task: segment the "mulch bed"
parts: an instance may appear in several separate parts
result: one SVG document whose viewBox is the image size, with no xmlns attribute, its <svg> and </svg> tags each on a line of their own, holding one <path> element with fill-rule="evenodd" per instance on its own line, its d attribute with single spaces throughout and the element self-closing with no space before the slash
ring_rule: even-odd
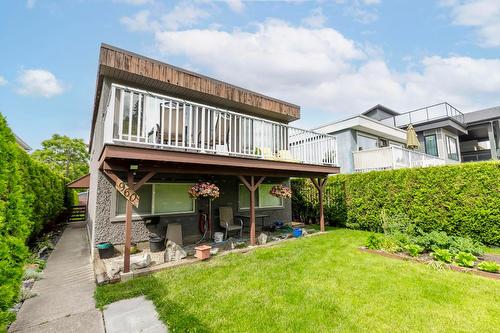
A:
<svg viewBox="0 0 500 333">
<path fill-rule="evenodd" d="M 358 249 L 361 250 L 359 251 L 380 255 L 389 258 L 397 259 L 405 261 L 410 261 L 422 263 L 429 263 L 433 261 L 430 256 L 424 254 L 420 257 L 412 257 L 408 255 L 404 254 L 390 253 L 384 251 L 378 250 L 373 250 L 362 247 Z M 443 263 L 445 267 L 449 269 L 454 271 L 466 273 L 470 273 L 481 276 L 493 279 L 500 280 L 500 274 L 487 272 L 483 271 L 473 268 L 467 268 L 444 263 Z M 483 257 L 487 260 L 491 261 L 492 260 L 496 261 L 500 259 L 498 256 L 493 255 L 489 254 L 485 254 Z"/>
</svg>

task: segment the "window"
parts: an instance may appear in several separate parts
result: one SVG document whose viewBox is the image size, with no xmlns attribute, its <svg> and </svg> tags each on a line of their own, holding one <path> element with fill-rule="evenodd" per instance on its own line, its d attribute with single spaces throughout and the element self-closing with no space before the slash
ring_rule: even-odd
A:
<svg viewBox="0 0 500 333">
<path fill-rule="evenodd" d="M 378 139 L 358 134 L 357 139 L 358 151 L 373 149 L 378 147 Z"/>
<path fill-rule="evenodd" d="M 255 208 L 272 208 L 283 207 L 283 199 L 272 196 L 269 192 L 273 186 L 278 184 L 261 184 L 255 194 Z M 249 209 L 250 205 L 250 193 L 246 187 L 242 184 L 240 184 L 239 189 L 239 209 Z"/>
<path fill-rule="evenodd" d="M 454 138 L 447 135 L 446 138 L 447 155 L 449 159 L 457 160 L 458 161 L 459 160 L 458 153 L 458 149 L 457 140 Z"/>
<path fill-rule="evenodd" d="M 187 192 L 189 188 L 193 184 L 177 183 L 159 183 L 155 184 L 144 184 L 137 192 L 140 197 L 139 208 L 133 208 L 133 213 L 137 215 L 157 215 L 183 213 L 195 213 L 195 200 L 190 197 Z M 116 197 L 116 216 L 120 216 L 125 215 L 126 200 L 122 195 L 117 192 Z"/>
<path fill-rule="evenodd" d="M 431 134 L 433 135 L 428 135 L 424 136 L 425 153 L 430 155 L 437 156 L 438 156 L 437 139 L 435 134 Z"/>
</svg>

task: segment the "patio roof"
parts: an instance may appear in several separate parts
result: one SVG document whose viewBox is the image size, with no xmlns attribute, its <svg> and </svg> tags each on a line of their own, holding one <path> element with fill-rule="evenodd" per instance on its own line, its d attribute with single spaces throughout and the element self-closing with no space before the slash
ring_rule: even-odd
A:
<svg viewBox="0 0 500 333">
<path fill-rule="evenodd" d="M 84 189 L 89 188 L 90 182 L 90 174 L 86 174 L 86 175 L 80 177 L 74 180 L 66 185 L 67 188 L 76 189 Z"/>
<path fill-rule="evenodd" d="M 282 161 L 262 159 L 247 158 L 210 154 L 202 154 L 189 152 L 140 148 L 107 144 L 104 148 L 100 158 L 102 168 L 117 171 L 130 171 L 130 165 L 138 165 L 138 172 L 146 172 L 153 171 L 164 173 L 231 175 L 278 177 L 325 177 L 329 174 L 335 174 L 340 172 L 338 167 L 323 165 L 314 165 Z"/>
</svg>

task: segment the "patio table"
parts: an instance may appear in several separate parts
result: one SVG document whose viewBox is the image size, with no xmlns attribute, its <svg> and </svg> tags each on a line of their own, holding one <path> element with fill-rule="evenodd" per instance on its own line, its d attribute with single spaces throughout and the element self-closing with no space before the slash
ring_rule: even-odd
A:
<svg viewBox="0 0 500 333">
<path fill-rule="evenodd" d="M 269 215 L 261 214 L 255 214 L 255 219 L 261 219 L 261 229 L 262 231 L 265 225 L 265 218 L 268 217 L 269 217 Z M 248 214 L 240 214 L 234 216 L 237 217 L 247 219 L 249 220 L 250 219 L 250 215 Z"/>
</svg>

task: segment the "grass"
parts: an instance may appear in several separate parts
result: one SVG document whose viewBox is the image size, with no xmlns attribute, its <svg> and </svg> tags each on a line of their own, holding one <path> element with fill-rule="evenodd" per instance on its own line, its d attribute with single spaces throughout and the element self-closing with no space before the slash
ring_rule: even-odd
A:
<svg viewBox="0 0 500 333">
<path fill-rule="evenodd" d="M 358 247 L 364 243 L 368 232 L 337 229 L 329 233 L 261 249 L 245 254 L 234 254 L 214 258 L 209 261 L 162 272 L 123 283 L 98 287 L 96 294 L 97 307 L 102 307 L 111 302 L 144 294 L 154 302 L 160 317 L 174 332 L 396 332 L 494 332 L 500 325 L 500 281 L 446 270 L 436 270 L 424 264 L 401 261 L 359 251 Z"/>
<path fill-rule="evenodd" d="M 500 255 L 500 247 L 488 247 L 485 252 L 488 253 L 492 254 L 496 254 Z"/>
</svg>

